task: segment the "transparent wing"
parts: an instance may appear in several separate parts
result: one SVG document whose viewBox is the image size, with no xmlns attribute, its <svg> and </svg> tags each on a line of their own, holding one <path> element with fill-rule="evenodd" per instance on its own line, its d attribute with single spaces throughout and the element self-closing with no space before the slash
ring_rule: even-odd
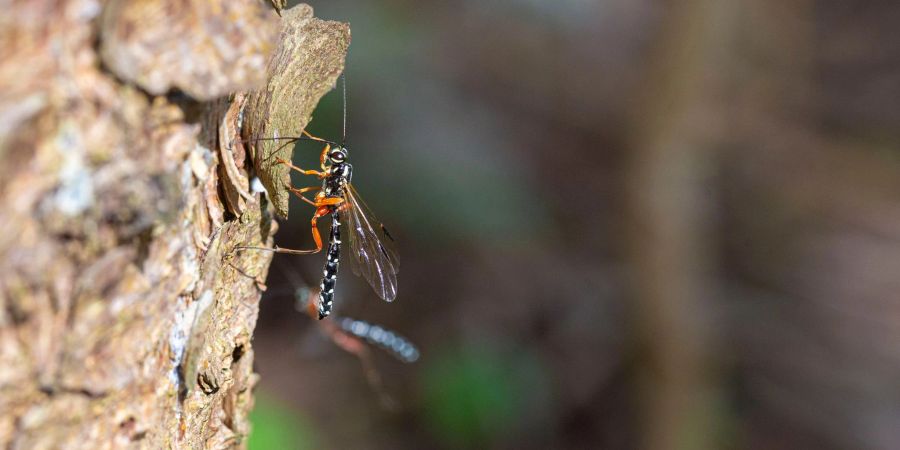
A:
<svg viewBox="0 0 900 450">
<path fill-rule="evenodd" d="M 345 190 L 345 202 L 339 209 L 341 218 L 347 225 L 349 240 L 351 267 L 355 274 L 364 278 L 381 298 L 387 301 L 393 301 L 397 294 L 397 275 L 399 271 L 399 262 L 392 237 L 382 224 L 377 220 L 359 196 L 352 184 L 348 184 Z"/>
</svg>

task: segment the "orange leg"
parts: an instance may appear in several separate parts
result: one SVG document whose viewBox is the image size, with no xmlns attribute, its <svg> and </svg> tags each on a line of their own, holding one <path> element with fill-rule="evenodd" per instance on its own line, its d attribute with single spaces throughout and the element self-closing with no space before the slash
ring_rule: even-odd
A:
<svg viewBox="0 0 900 450">
<path fill-rule="evenodd" d="M 330 144 L 326 144 L 326 145 L 322 152 L 320 156 L 320 166 L 323 172 L 327 172 L 326 163 L 326 159 L 328 154 L 330 150 Z"/>
<path fill-rule="evenodd" d="M 306 175 L 314 175 L 320 178 L 324 178 L 328 175 L 324 171 L 322 172 L 314 170 L 307 170 L 294 165 L 289 161 L 279 158 L 277 160 L 278 163 L 286 165 L 290 168 Z"/>
<path fill-rule="evenodd" d="M 327 172 L 327 169 L 325 165 L 326 157 L 332 145 L 326 140 L 315 136 L 304 130 L 301 134 L 312 140 L 327 144 L 320 156 L 320 163 L 322 172 Z M 260 141 L 276 141 L 282 139 L 289 141 L 277 149 L 280 150 L 286 146 L 291 144 L 297 140 L 297 138 L 287 137 L 272 137 L 270 138 L 261 138 L 244 140 L 240 139 L 232 140 L 231 144 L 238 143 L 248 143 Z M 292 166 L 290 167 L 307 174 L 315 174 L 296 167 Z M 290 164 L 279 159 L 279 162 L 290 165 Z M 320 174 L 316 174 L 323 178 L 324 176 Z"/>
<path fill-rule="evenodd" d="M 323 139 L 310 134 L 308 131 L 304 130 L 303 130 L 302 134 L 306 136 L 312 140 L 327 143 L 327 141 Z"/>
<path fill-rule="evenodd" d="M 325 164 L 327 156 L 331 148 L 331 144 L 326 142 L 326 146 L 323 150 L 320 156 L 320 165 L 323 172 L 327 172 L 326 166 Z M 309 138 L 321 142 L 325 142 L 323 139 L 314 136 L 309 133 L 304 129 L 303 134 Z"/>
<path fill-rule="evenodd" d="M 282 248 L 276 245 L 274 248 L 270 249 L 263 247 L 239 247 L 242 249 L 250 248 L 255 249 L 271 251 L 276 253 L 297 254 L 315 254 L 321 251 L 323 247 L 323 243 L 317 225 L 317 219 L 327 214 L 330 212 L 328 208 L 319 208 L 316 212 L 311 220 L 312 234 L 316 247 L 315 249 L 307 250 L 299 250 L 284 248 Z"/>
<path fill-rule="evenodd" d="M 319 207 L 315 214 L 311 220 L 312 235 L 316 246 L 316 250 L 312 253 L 317 253 L 322 250 L 323 244 L 322 239 L 317 227 L 317 220 L 321 217 L 326 215 L 331 211 L 325 207 Z"/>
<path fill-rule="evenodd" d="M 277 253 L 294 254 L 315 254 L 321 251 L 323 247 L 323 242 L 319 231 L 317 227 L 317 220 L 322 217 L 331 213 L 334 207 L 342 203 L 344 199 L 336 197 L 319 199 L 315 204 L 318 208 L 311 221 L 311 230 L 314 241 L 316 245 L 316 249 L 306 250 L 298 250 L 279 247 L 277 245 L 273 248 L 246 246 L 240 246 L 235 248 L 235 250 L 253 249 L 258 250 L 269 251 Z"/>
<path fill-rule="evenodd" d="M 335 197 L 317 200 L 316 205 L 318 208 L 311 221 L 312 233 L 316 248 L 315 250 L 301 251 L 293 250 L 287 253 L 300 252 L 300 254 L 318 253 L 323 247 L 322 239 L 317 227 L 317 222 L 318 218 L 322 217 L 332 212 L 332 207 L 340 204 L 344 199 Z M 280 249 L 282 250 L 291 250 L 289 249 Z M 279 249 L 276 245 L 275 249 Z"/>
<path fill-rule="evenodd" d="M 315 207 L 318 205 L 314 201 L 309 199 L 305 196 L 303 194 L 310 191 L 320 189 L 322 188 L 318 186 L 307 187 L 301 188 L 296 188 L 290 185 L 287 189 L 299 197 L 304 201 Z"/>
</svg>

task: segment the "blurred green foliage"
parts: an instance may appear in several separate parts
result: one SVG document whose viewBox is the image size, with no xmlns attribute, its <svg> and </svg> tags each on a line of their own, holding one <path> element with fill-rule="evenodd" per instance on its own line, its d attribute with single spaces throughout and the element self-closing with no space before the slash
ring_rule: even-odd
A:
<svg viewBox="0 0 900 450">
<path fill-rule="evenodd" d="M 490 444 L 498 436 L 502 436 L 522 426 L 540 410 L 545 410 L 549 382 L 542 365 L 533 355 L 526 353 L 513 356 L 484 348 L 468 347 L 436 356 L 432 363 L 424 370 L 422 386 L 426 416 L 438 438 L 452 447 L 481 448 Z"/>
<path fill-rule="evenodd" d="M 278 404 L 264 393 L 257 395 L 255 405 L 250 417 L 252 428 L 248 442 L 248 450 L 293 449 L 299 450 L 318 448 L 315 442 L 313 428 L 305 419 L 289 408 Z"/>
<path fill-rule="evenodd" d="M 378 216 L 394 230 L 404 230 L 405 242 L 414 241 L 428 243 L 463 240 L 478 242 L 483 245 L 529 242 L 549 229 L 544 197 L 522 174 L 527 171 L 509 159 L 516 153 L 492 152 L 484 149 L 484 141 L 495 137 L 462 136 L 453 131 L 433 136 L 414 135 L 410 140 L 400 139 L 391 131 L 377 132 L 375 141 L 359 141 L 369 129 L 354 129 L 353 110 L 366 111 L 362 96 L 353 97 L 352 84 L 348 84 L 348 108 L 350 115 L 347 146 L 355 169 L 353 179 L 365 200 Z M 313 135 L 337 142 L 341 142 L 343 122 L 342 84 L 339 80 L 335 89 L 328 93 L 319 104 L 307 129 Z M 293 154 L 294 163 L 305 168 L 318 168 L 321 143 L 305 141 L 296 145 Z M 292 181 L 298 187 L 318 185 L 321 181 L 293 172 Z M 292 198 L 291 208 L 310 211 L 299 199 Z M 450 121 L 455 111 L 451 109 L 440 113 Z M 429 102 L 439 102 L 440 98 L 433 98 L 428 93 Z M 472 117 L 471 122 L 478 123 L 481 119 Z"/>
</svg>

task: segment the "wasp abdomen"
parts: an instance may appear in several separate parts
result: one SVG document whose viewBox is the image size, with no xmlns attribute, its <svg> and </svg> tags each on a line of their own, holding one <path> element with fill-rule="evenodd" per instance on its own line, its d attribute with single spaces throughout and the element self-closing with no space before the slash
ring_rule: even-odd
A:
<svg viewBox="0 0 900 450">
<path fill-rule="evenodd" d="M 320 286 L 320 290 L 318 310 L 319 320 L 327 317 L 331 312 L 333 301 L 339 264 L 341 242 L 340 237 L 340 222 L 339 215 L 336 211 L 332 213 L 332 222 L 326 262 L 323 271 L 323 277 Z"/>
</svg>

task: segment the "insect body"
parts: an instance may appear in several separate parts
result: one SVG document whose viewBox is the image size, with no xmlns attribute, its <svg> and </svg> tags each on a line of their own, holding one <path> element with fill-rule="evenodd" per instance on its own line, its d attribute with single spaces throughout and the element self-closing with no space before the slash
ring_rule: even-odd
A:
<svg viewBox="0 0 900 450">
<path fill-rule="evenodd" d="M 242 247 L 294 254 L 313 254 L 322 250 L 323 242 L 317 227 L 318 218 L 331 215 L 332 223 L 318 304 L 318 315 L 320 319 L 328 316 L 332 308 L 341 250 L 341 224 L 346 224 L 350 247 L 351 263 L 354 273 L 365 278 L 383 300 L 392 301 L 396 298 L 399 263 L 396 253 L 392 246 L 393 240 L 384 226 L 380 224 L 362 200 L 351 183 L 352 165 L 347 161 L 348 153 L 346 149 L 330 141 L 313 136 L 304 131 L 303 138 L 281 138 L 296 140 L 301 139 L 314 140 L 324 143 L 325 147 L 320 157 L 321 170 L 305 170 L 285 160 L 278 161 L 296 171 L 322 179 L 322 185 L 300 188 L 289 186 L 289 190 L 317 209 L 311 220 L 312 236 L 317 248 L 309 250 L 293 250 L 276 246 L 272 249 L 256 247 Z M 312 200 L 303 194 L 315 190 L 319 191 Z"/>
<path fill-rule="evenodd" d="M 330 215 L 332 220 L 329 242 L 317 308 L 319 320 L 326 317 L 331 313 L 340 258 L 341 244 L 341 223 L 346 224 L 351 256 L 351 266 L 355 274 L 364 277 L 382 299 L 390 302 L 396 298 L 399 264 L 396 252 L 393 248 L 393 239 L 382 224 L 376 220 L 351 183 L 352 166 L 348 161 L 348 152 L 344 144 L 346 140 L 347 120 L 346 78 L 344 78 L 344 115 L 342 144 L 313 136 L 305 131 L 301 137 L 284 137 L 262 138 L 257 140 L 285 140 L 288 144 L 301 140 L 311 140 L 326 144 L 320 156 L 321 170 L 305 170 L 279 158 L 278 162 L 306 175 L 314 175 L 322 180 L 322 185 L 300 188 L 289 186 L 289 190 L 317 209 L 311 220 L 312 235 L 317 248 L 309 250 L 295 250 L 283 248 L 240 247 L 295 254 L 312 254 L 321 251 L 323 244 L 317 225 L 318 218 Z M 303 194 L 315 190 L 319 191 L 312 200 Z"/>
<path fill-rule="evenodd" d="M 323 277 L 321 282 L 318 306 L 318 315 L 320 319 L 329 315 L 332 308 L 333 299 L 340 259 L 341 239 L 340 224 L 341 218 L 340 209 L 335 206 L 323 206 L 331 210 L 332 221 L 326 262 L 323 271 Z M 323 187 L 316 199 L 320 203 L 329 198 L 335 198 L 343 200 L 352 175 L 352 165 L 346 162 L 346 153 L 344 149 L 339 148 L 332 151 L 328 156 L 331 166 L 323 182 Z"/>
<path fill-rule="evenodd" d="M 323 277 L 320 286 L 319 302 L 317 307 L 319 320 L 326 317 L 330 314 L 332 307 L 337 276 L 339 266 L 341 241 L 340 240 L 340 216 L 338 212 L 332 212 L 332 223 L 326 262 L 323 271 Z"/>
</svg>

